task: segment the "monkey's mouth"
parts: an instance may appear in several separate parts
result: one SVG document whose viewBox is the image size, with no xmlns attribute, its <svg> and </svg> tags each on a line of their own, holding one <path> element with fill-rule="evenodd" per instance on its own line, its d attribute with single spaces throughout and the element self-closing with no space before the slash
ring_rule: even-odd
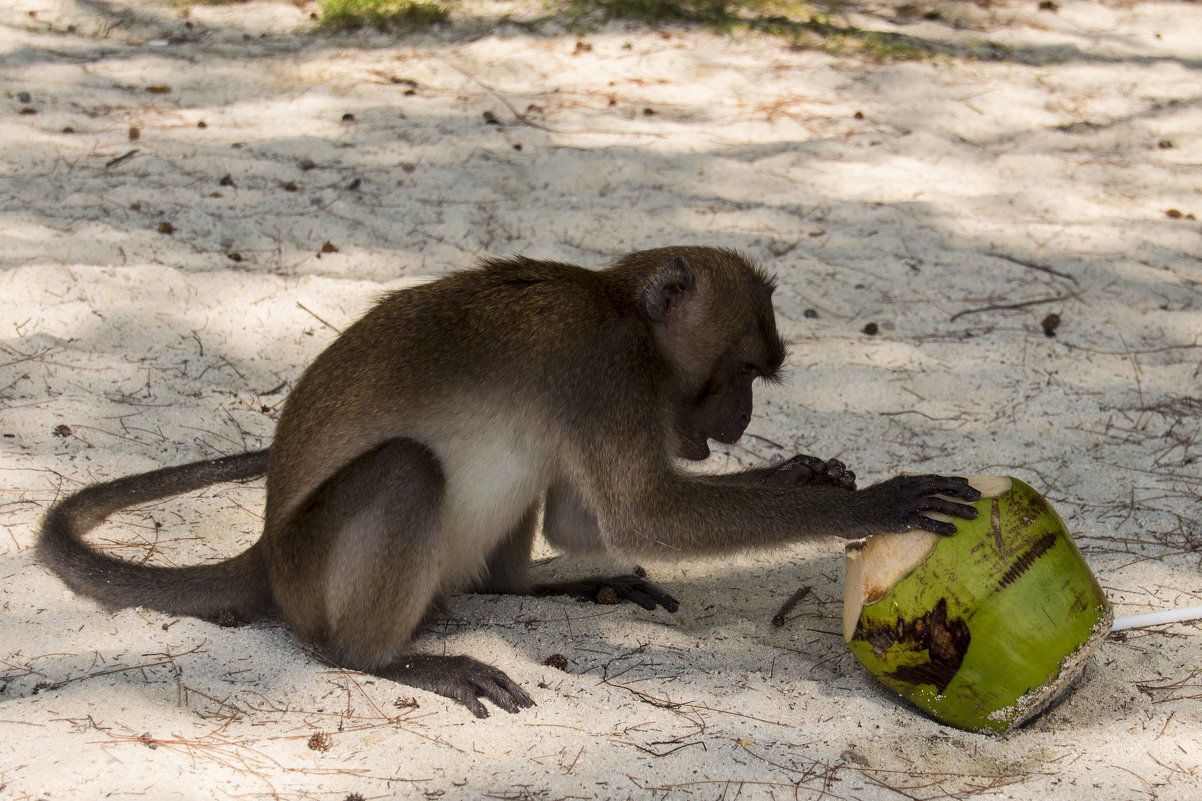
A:
<svg viewBox="0 0 1202 801">
<path fill-rule="evenodd" d="M 727 432 L 688 432 L 681 434 L 678 449 L 678 457 L 695 461 L 704 460 L 710 456 L 711 450 L 708 443 L 710 439 L 723 444 L 732 444 L 738 441 L 744 432 L 744 428 Z"/>
<path fill-rule="evenodd" d="M 682 433 L 676 454 L 681 458 L 694 461 L 700 461 L 708 458 L 711 452 L 708 443 L 708 437 L 703 433 Z"/>
</svg>

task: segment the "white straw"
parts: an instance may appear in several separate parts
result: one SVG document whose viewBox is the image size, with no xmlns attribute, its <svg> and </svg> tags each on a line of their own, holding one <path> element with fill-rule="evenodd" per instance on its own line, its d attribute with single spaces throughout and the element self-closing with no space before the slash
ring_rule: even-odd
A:
<svg viewBox="0 0 1202 801">
<path fill-rule="evenodd" d="M 1202 618 L 1202 606 L 1190 607 L 1116 618 L 1112 627 L 1112 631 L 1156 625 L 1160 624 L 1193 620 Z"/>
</svg>

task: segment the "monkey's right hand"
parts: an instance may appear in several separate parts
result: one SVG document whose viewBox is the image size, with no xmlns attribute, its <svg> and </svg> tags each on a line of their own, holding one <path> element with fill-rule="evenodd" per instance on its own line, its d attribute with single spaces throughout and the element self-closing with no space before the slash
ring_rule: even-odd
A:
<svg viewBox="0 0 1202 801">
<path fill-rule="evenodd" d="M 902 531 L 921 529 L 945 536 L 955 535 L 956 531 L 954 523 L 930 518 L 922 512 L 935 512 L 954 518 L 975 519 L 979 513 L 975 507 L 948 499 L 958 499 L 970 502 L 980 500 L 980 492 L 968 484 L 965 478 L 956 476 L 918 475 L 914 476 L 899 476 L 874 485 L 858 493 L 868 502 L 867 516 L 880 526 L 879 532 Z"/>
<path fill-rule="evenodd" d="M 764 477 L 768 483 L 795 486 L 820 485 L 833 486 L 848 490 L 855 490 L 856 477 L 854 472 L 848 469 L 842 462 L 835 459 L 823 460 L 817 457 L 799 454 L 768 470 Z"/>
</svg>

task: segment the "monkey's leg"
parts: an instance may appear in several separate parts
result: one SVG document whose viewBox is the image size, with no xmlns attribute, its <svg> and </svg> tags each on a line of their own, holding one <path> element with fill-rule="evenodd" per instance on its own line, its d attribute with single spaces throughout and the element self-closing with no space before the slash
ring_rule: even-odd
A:
<svg viewBox="0 0 1202 801">
<path fill-rule="evenodd" d="M 648 610 L 661 606 L 669 612 L 676 612 L 679 603 L 674 598 L 646 579 L 646 572 L 636 566 L 634 573 L 607 577 L 595 577 L 571 581 L 537 584 L 530 590 L 535 596 L 564 595 L 598 603 L 615 603 L 621 600 L 628 600 Z M 604 549 L 597 518 L 587 507 L 578 493 L 565 483 L 557 483 L 547 493 L 543 525 L 544 535 L 548 541 L 570 553 L 598 552 Z"/>
<path fill-rule="evenodd" d="M 537 526 L 538 514 L 538 504 L 531 507 L 514 528 L 495 548 L 488 558 L 486 572 L 470 589 L 471 593 L 528 595 L 530 591 L 528 573 L 531 557 L 532 546 Z"/>
<path fill-rule="evenodd" d="M 621 600 L 628 600 L 650 611 L 661 605 L 669 611 L 676 611 L 677 601 L 647 580 L 645 571 L 636 566 L 634 574 L 530 585 L 528 577 L 531 549 L 537 522 L 537 506 L 534 506 L 488 558 L 486 575 L 472 587 L 471 592 L 541 596 L 564 595 L 598 603 L 616 603 Z M 557 525 L 562 529 L 565 520 L 556 518 L 556 512 L 552 511 L 544 520 L 544 532 L 551 520 L 552 533 L 547 537 L 556 545 L 570 552 L 579 552 L 583 539 L 580 535 L 596 528 L 595 518 L 585 517 L 579 512 L 566 516 L 575 525 L 570 536 L 553 539 Z M 599 550 L 600 542 L 598 538 L 592 546 L 584 548 L 586 552 Z"/>
<path fill-rule="evenodd" d="M 446 485 L 441 465 L 430 449 L 410 440 L 391 440 L 347 465 L 321 487 L 279 540 L 292 544 L 297 553 L 280 555 L 283 563 L 324 560 L 317 569 L 301 570 L 291 576 L 283 568 L 276 589 L 287 611 L 300 611 L 300 620 L 289 614 L 302 636 L 314 636 L 337 663 L 451 698 L 482 718 L 490 714 L 479 698 L 483 696 L 510 713 L 534 704 L 531 698 L 501 671 L 467 656 L 414 655 L 405 653 L 415 632 L 441 594 L 440 555 L 444 546 L 440 524 Z"/>
</svg>

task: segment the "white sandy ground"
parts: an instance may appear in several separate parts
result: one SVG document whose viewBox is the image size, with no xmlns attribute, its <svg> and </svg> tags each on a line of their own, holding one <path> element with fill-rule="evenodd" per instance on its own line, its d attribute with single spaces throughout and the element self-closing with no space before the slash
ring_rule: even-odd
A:
<svg viewBox="0 0 1202 801">
<path fill-rule="evenodd" d="M 844 458 L 867 483 L 905 469 L 1008 473 L 1029 481 L 1056 503 L 1121 615 L 1202 602 L 1202 259 L 1202 12 L 1197 2 L 1101 3 L 1061 0 L 1057 13 L 1024 3 L 869 6 L 833 19 L 1007 57 L 879 63 L 754 35 L 604 26 L 586 33 L 492 22 L 508 5 L 461 5 L 458 28 L 407 39 L 375 33 L 311 36 L 311 5 L 274 3 L 190 8 L 147 0 L 8 0 L 0 19 L 0 798 L 627 799 L 1188 799 L 1202 795 L 1202 624 L 1176 624 L 1105 641 L 1069 699 L 1025 729 L 997 739 L 947 729 L 899 703 L 853 662 L 840 637 L 842 557 L 834 545 L 646 567 L 682 602 L 677 615 L 551 599 L 454 597 L 447 619 L 420 640 L 422 650 L 475 653 L 528 687 L 538 707 L 479 721 L 444 699 L 320 663 L 279 626 L 227 628 L 135 609 L 111 615 L 70 593 L 32 559 L 36 524 L 51 501 L 87 482 L 266 444 L 283 399 L 306 364 L 383 290 L 511 251 L 601 266 L 630 249 L 685 242 L 740 247 L 780 275 L 779 321 L 794 345 L 788 385 L 763 391 L 750 433 L 708 466 L 728 470 L 802 452 Z M 99 538 L 129 558 L 181 564 L 232 554 L 256 538 L 263 496 L 258 485 L 214 490 L 119 516 Z M 814 589 L 782 629 L 769 618 L 799 585 Z M 538 572 L 563 577 L 584 568 L 558 559 Z M 1051 312 L 1063 319 L 1053 339 L 1039 329 Z"/>
</svg>

